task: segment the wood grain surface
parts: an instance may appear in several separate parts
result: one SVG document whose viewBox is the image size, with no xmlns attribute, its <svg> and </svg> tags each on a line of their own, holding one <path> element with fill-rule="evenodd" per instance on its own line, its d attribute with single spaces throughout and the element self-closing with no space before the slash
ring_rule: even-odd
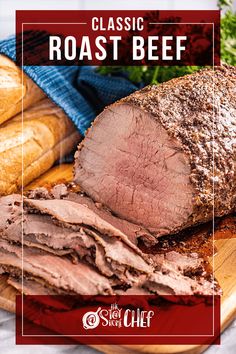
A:
<svg viewBox="0 0 236 354">
<path fill-rule="evenodd" d="M 218 251 L 211 262 L 214 262 L 214 266 L 215 276 L 218 280 L 223 290 L 223 294 L 221 302 L 221 326 L 223 331 L 234 318 L 236 318 L 236 235 L 230 238 L 220 239 L 214 241 L 216 248 Z M 206 346 L 188 345 L 134 345 L 130 346 L 126 345 L 120 346 L 108 345 L 93 346 L 104 353 L 117 354 L 151 353 L 155 354 L 182 353 L 195 354 L 203 352 Z M 53 168 L 42 176 L 30 184 L 26 189 L 32 189 L 39 186 L 42 186 L 48 183 L 67 182 L 71 181 L 72 177 L 72 165 L 64 164 Z M 0 307 L 9 311 L 14 312 L 15 310 L 15 296 L 17 291 L 6 283 L 6 278 L 3 274 L 0 278 Z"/>
</svg>

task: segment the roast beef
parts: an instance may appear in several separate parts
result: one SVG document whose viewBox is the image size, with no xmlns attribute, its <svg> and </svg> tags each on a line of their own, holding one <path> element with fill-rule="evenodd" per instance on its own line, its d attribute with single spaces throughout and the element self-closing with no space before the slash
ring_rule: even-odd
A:
<svg viewBox="0 0 236 354">
<path fill-rule="evenodd" d="M 95 215 L 95 207 L 93 212 L 87 205 L 82 203 L 83 197 L 81 196 L 80 203 L 75 210 L 75 201 L 66 200 L 67 206 L 67 216 L 71 219 L 64 219 L 65 216 L 63 200 L 34 200 L 26 199 L 24 205 L 25 212 L 22 219 L 20 212 L 22 208 L 22 203 L 16 194 L 8 197 L 2 197 L 0 205 L 4 211 L 1 218 L 1 224 L 4 225 L 1 234 L 4 239 L 29 246 L 38 248 L 57 255 L 64 255 L 72 253 L 77 254 L 81 260 L 84 260 L 97 268 L 103 274 L 110 277 L 114 276 L 119 279 L 121 283 L 125 283 L 130 285 L 137 280 L 137 275 L 144 273 L 148 274 L 152 271 L 152 267 L 145 260 L 146 256 L 134 245 L 130 243 L 131 247 L 127 245 L 127 236 L 122 234 L 126 242 L 122 242 L 119 237 L 120 230 L 114 227 L 104 220 L 100 218 L 98 223 Z M 85 217 L 89 212 L 92 216 L 87 221 Z M 46 215 L 44 213 L 53 214 L 53 219 Z M 102 224 L 106 225 L 106 230 L 101 227 Z M 59 222 L 60 226 L 55 225 L 55 222 Z M 107 236 L 101 231 L 105 231 L 109 236 Z M 17 207 L 14 205 L 17 199 Z M 18 217 L 16 222 L 15 213 Z M 30 204 L 30 210 L 27 209 Z"/>
<path fill-rule="evenodd" d="M 46 252 L 32 248 L 24 247 L 24 252 L 23 271 L 24 279 L 22 283 L 21 253 L 22 251 L 20 246 L 10 244 L 6 241 L 0 241 L 0 269 L 1 273 L 7 273 L 11 275 L 9 283 L 18 290 L 31 295 L 79 294 L 84 295 L 107 294 L 115 293 L 120 294 L 131 293 L 135 294 L 143 293 L 145 288 L 150 294 L 155 293 L 161 295 L 203 295 L 220 294 L 221 292 L 215 281 L 211 277 L 207 279 L 204 275 L 203 260 L 194 255 L 184 255 L 174 252 L 170 252 L 165 255 L 158 256 L 155 261 L 155 267 L 150 275 L 142 275 L 135 279 L 134 285 L 126 284 L 114 284 L 111 279 L 104 277 L 88 266 L 82 263 L 74 265 L 71 262 L 64 258 L 51 255 Z M 196 267 L 200 269 L 196 276 Z"/>
<path fill-rule="evenodd" d="M 204 272 L 204 264 L 203 260 L 195 255 L 182 255 L 176 252 L 172 252 L 156 257 L 153 270 L 150 274 L 144 275 L 136 276 L 133 285 L 120 283 L 117 285 L 112 279 L 103 276 L 84 263 L 72 264 L 68 259 L 48 254 L 47 252 L 33 248 L 24 247 L 23 269 L 22 273 L 22 261 L 21 257 L 22 251 L 21 247 L 2 240 L 0 243 L 0 273 L 7 273 L 11 275 L 10 283 L 17 289 L 31 295 L 58 294 L 75 294 L 88 295 L 120 293 L 125 293 L 123 289 L 129 289 L 128 293 L 142 293 L 144 288 L 151 293 L 155 293 L 161 295 L 203 295 L 220 294 L 221 291 L 212 277 L 206 278 Z M 23 274 L 26 287 L 22 289 L 22 274 Z M 196 267 L 200 269 L 196 276 Z"/>
<path fill-rule="evenodd" d="M 21 278 L 20 277 L 16 277 L 10 276 L 7 281 L 8 284 L 12 286 L 16 289 L 21 292 L 23 291 L 25 295 L 37 295 L 35 294 L 44 295 L 58 295 L 58 291 L 55 291 L 51 288 L 46 287 L 41 283 L 34 280 L 36 279 L 25 279 L 24 278 L 23 283 Z"/>
<path fill-rule="evenodd" d="M 213 291 L 217 289 L 217 283 L 214 279 L 212 274 L 208 274 L 208 279 L 204 278 L 204 264 L 202 259 L 195 253 L 188 255 L 182 254 L 172 251 L 165 254 L 157 255 L 155 262 L 157 264 L 161 264 L 160 270 L 155 272 L 150 275 L 144 285 L 145 288 L 160 295 L 185 295 L 193 293 L 196 294 L 212 294 Z"/>
<path fill-rule="evenodd" d="M 43 282 L 48 288 L 57 289 L 59 293 L 61 292 L 71 294 L 91 295 L 104 294 L 112 294 L 112 290 L 109 283 L 108 279 L 101 275 L 89 266 L 80 262 L 79 264 L 74 265 L 67 259 L 49 254 L 47 252 L 33 248 L 25 247 L 23 248 L 14 244 L 11 244 L 4 240 L 0 240 L 0 269 L 2 273 L 9 273 L 16 276 L 21 277 L 23 273 L 25 277 L 38 279 L 38 282 Z"/>
<path fill-rule="evenodd" d="M 14 195 L 0 198 L 0 205 L 2 212 L 0 219 L 0 230 L 3 240 L 0 241 L 0 266 L 2 271 L 12 275 L 11 284 L 18 289 L 21 283 L 21 244 L 24 243 L 24 275 L 27 286 L 25 290 L 28 294 L 41 289 L 41 294 L 48 293 L 52 294 L 56 292 L 60 294 L 69 293 L 84 294 L 111 292 L 123 293 L 128 290 L 128 293 L 154 292 L 158 294 L 206 294 L 219 293 L 219 289 L 214 282 L 212 274 L 206 273 L 205 260 L 194 253 L 183 255 L 177 252 L 169 252 L 159 255 L 145 254 L 134 244 L 130 244 L 129 238 L 122 230 L 122 238 L 115 218 L 105 210 L 99 208 L 88 198 L 79 194 L 67 193 L 62 196 L 57 194 L 58 200 L 51 195 L 44 195 L 46 199 L 25 199 L 22 216 L 22 200 L 20 195 Z M 79 255 L 72 265 L 70 257 L 75 254 Z M 31 198 L 35 198 L 40 196 L 38 192 L 31 195 Z M 65 201 L 67 206 L 66 213 L 62 207 Z M 30 290 L 32 282 L 38 283 Z"/>
<path fill-rule="evenodd" d="M 236 166 L 236 67 L 225 66 L 212 69 L 204 69 L 193 74 L 171 80 L 160 85 L 149 86 L 106 108 L 97 118 L 80 145 L 75 157 L 75 172 L 74 181 L 95 201 L 103 204 L 119 217 L 142 226 L 158 237 L 167 234 L 172 234 L 187 227 L 210 220 L 214 215 L 219 217 L 229 213 L 235 208 L 236 196 L 235 170 Z"/>
<path fill-rule="evenodd" d="M 25 198 L 24 205 L 32 209 L 40 211 L 42 213 L 51 215 L 55 219 L 60 223 L 69 225 L 73 225 L 75 229 L 84 225 L 88 227 L 93 228 L 98 231 L 105 235 L 112 236 L 122 239 L 129 246 L 136 249 L 137 253 L 139 250 L 134 243 L 130 241 L 129 234 L 132 240 L 137 239 L 137 235 L 141 228 L 137 228 L 130 229 L 131 224 L 127 222 L 125 223 L 120 222 L 118 218 L 112 218 L 111 215 L 108 222 L 104 216 L 107 214 L 103 212 L 103 218 L 99 214 L 99 210 L 95 211 L 95 210 L 86 205 L 86 198 L 82 204 L 82 202 L 78 203 L 73 200 L 63 199 L 58 199 L 56 204 L 54 200 L 39 200 Z M 122 226 L 126 226 L 127 233 L 123 233 Z M 117 223 L 114 226 L 114 220 Z"/>
</svg>

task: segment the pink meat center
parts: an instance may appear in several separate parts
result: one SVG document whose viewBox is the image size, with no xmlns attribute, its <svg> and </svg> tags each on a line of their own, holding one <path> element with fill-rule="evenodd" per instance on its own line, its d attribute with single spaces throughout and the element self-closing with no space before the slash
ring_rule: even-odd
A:
<svg viewBox="0 0 236 354">
<path fill-rule="evenodd" d="M 88 194 L 95 200 L 105 204 L 117 215 L 127 220 L 140 224 L 159 235 L 167 233 L 185 223 L 192 212 L 193 189 L 189 181 L 190 171 L 189 160 L 177 140 L 169 136 L 164 128 L 149 114 L 128 104 L 119 104 L 104 111 L 97 120 L 84 141 L 79 157 L 75 179 Z"/>
</svg>

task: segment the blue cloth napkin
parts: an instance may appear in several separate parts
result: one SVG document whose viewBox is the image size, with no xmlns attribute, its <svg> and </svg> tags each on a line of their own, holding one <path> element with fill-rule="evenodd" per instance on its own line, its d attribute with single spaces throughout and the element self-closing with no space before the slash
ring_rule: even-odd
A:
<svg viewBox="0 0 236 354">
<path fill-rule="evenodd" d="M 50 98 L 59 106 L 61 107 L 74 123 L 80 133 L 84 135 L 86 130 L 99 112 L 106 106 L 121 98 L 126 96 L 134 91 L 138 88 L 125 77 L 117 76 L 104 76 L 99 74 L 94 67 L 62 66 L 22 66 L 25 72 L 46 94 Z M 15 61 L 15 37 L 10 37 L 9 39 L 0 41 L 0 53 L 4 54 Z"/>
</svg>

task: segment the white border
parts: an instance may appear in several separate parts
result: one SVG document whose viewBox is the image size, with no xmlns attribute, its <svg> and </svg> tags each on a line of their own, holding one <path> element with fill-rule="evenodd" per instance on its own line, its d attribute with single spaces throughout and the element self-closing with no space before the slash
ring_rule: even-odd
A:
<svg viewBox="0 0 236 354">
<path fill-rule="evenodd" d="M 213 330 L 212 334 L 196 335 L 139 335 L 99 335 L 71 335 L 73 334 L 67 335 L 28 335 L 23 333 L 24 325 L 24 321 L 23 310 L 24 308 L 23 303 L 24 275 L 23 265 L 24 263 L 23 258 L 24 254 L 23 237 L 23 214 L 24 210 L 22 201 L 22 297 L 21 295 L 22 302 L 21 306 L 22 316 L 22 331 L 21 336 L 24 337 L 89 337 L 208 337 L 214 337 L 215 326 L 214 303 L 214 299 L 215 295 L 213 291 Z M 212 64 L 213 72 L 215 69 L 214 63 L 215 53 L 215 36 L 214 29 L 215 31 L 214 23 L 210 22 L 210 23 L 203 22 L 199 23 L 190 23 L 163 22 L 159 23 L 155 22 L 153 23 L 148 23 L 148 25 L 167 25 L 171 24 L 198 25 L 204 25 L 208 24 L 212 25 L 213 39 L 213 60 Z M 24 154 L 23 139 L 24 117 L 23 119 L 24 111 L 24 97 L 23 84 L 22 87 L 22 93 L 21 114 L 22 136 L 22 194 L 22 200 L 23 202 L 24 180 Z M 21 53 L 22 57 L 21 63 L 22 67 L 22 84 L 24 75 L 23 70 L 23 47 L 24 39 L 23 37 L 24 25 L 35 24 L 45 24 L 49 25 L 62 24 L 64 25 L 69 24 L 86 25 L 87 23 L 80 22 L 72 23 L 47 23 L 39 22 L 35 23 L 27 22 L 22 24 L 22 49 Z M 215 152 L 214 148 L 215 138 L 214 130 L 215 126 L 215 115 L 214 111 L 215 93 L 215 84 L 213 79 L 213 176 L 215 171 Z M 214 243 L 215 229 L 214 231 L 215 224 L 214 220 L 215 210 L 215 206 L 214 202 L 215 192 L 214 186 L 215 182 L 213 177 L 213 218 L 212 220 L 213 224 L 213 231 L 212 252 L 213 250 L 212 262 L 213 276 L 214 274 Z M 214 288 L 214 276 L 212 282 Z"/>
</svg>

